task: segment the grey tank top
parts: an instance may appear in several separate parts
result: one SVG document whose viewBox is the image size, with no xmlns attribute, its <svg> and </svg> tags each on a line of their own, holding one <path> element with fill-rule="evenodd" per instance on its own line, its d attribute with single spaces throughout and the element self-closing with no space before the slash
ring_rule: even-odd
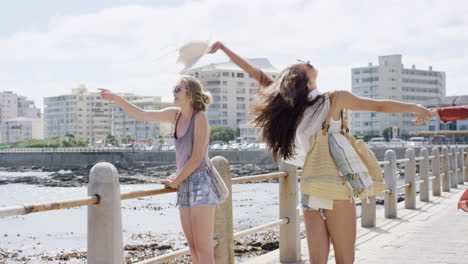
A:
<svg viewBox="0 0 468 264">
<path fill-rule="evenodd" d="M 183 168 L 191 157 L 192 155 L 194 139 L 195 119 L 197 115 L 200 111 L 195 110 L 196 112 L 192 115 L 189 126 L 185 134 L 179 137 L 178 138 L 174 137 L 175 145 L 177 172 L 179 173 Z M 206 171 L 210 171 L 211 161 L 208 154 L 208 144 L 204 151 L 204 157 L 200 165 L 196 170 L 191 173 L 193 174 L 199 172 Z M 178 115 L 177 120 L 179 119 L 180 115 Z M 177 128 L 177 122 L 176 120 L 176 130 Z"/>
</svg>

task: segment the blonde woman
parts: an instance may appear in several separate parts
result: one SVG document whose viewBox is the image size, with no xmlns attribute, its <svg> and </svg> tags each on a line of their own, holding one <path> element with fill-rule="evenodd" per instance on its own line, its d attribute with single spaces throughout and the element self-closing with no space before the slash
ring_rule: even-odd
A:
<svg viewBox="0 0 468 264">
<path fill-rule="evenodd" d="M 343 109 L 362 111 L 372 111 L 390 113 L 412 113 L 416 116 L 414 122 L 420 123 L 429 117 L 430 111 L 419 105 L 388 100 L 377 100 L 360 97 L 346 91 L 336 91 L 332 94 L 323 94 L 318 91 L 316 83 L 318 72 L 309 62 L 302 62 L 291 65 L 282 71 L 275 81 L 262 71 L 249 63 L 218 41 L 211 48 L 210 53 L 222 50 L 235 63 L 258 81 L 261 87 L 257 93 L 256 103 L 252 111 L 252 122 L 261 129 L 262 138 L 266 143 L 276 161 L 283 160 L 288 163 L 301 167 L 305 164 L 307 154 L 312 148 L 309 143 L 309 139 L 321 131 L 323 125 L 329 114 L 332 118 L 329 129 L 329 135 L 337 138 L 343 149 L 352 149 L 348 141 L 340 137 L 341 121 L 341 113 Z M 356 211 L 355 204 L 352 199 L 344 200 L 332 200 L 317 196 L 302 193 L 301 206 L 303 208 L 310 263 L 315 264 L 322 264 L 327 263 L 331 241 L 334 245 L 336 264 L 349 264 L 354 262 L 356 234 Z M 365 169 L 364 164 L 351 164 L 355 167 Z M 362 163 L 356 153 L 352 160 Z M 330 103 L 332 100 L 335 107 L 330 113 Z"/>
<path fill-rule="evenodd" d="M 215 209 L 219 202 L 219 198 L 210 173 L 211 163 L 208 154 L 208 147 L 210 131 L 207 116 L 205 112 L 212 99 L 211 95 L 203 90 L 201 84 L 196 78 L 189 76 L 182 76 L 181 80 L 173 89 L 174 102 L 177 107 L 169 107 L 161 110 L 151 111 L 145 111 L 128 102 L 121 97 L 105 89 L 100 89 L 102 98 L 113 101 L 123 110 L 137 120 L 152 122 L 172 122 L 176 125 L 174 134 L 177 169 L 175 178 L 162 180 L 160 182 L 168 187 L 177 189 L 177 204 L 179 205 L 182 227 L 190 249 L 193 263 L 214 264 L 214 254 L 212 245 Z"/>
</svg>

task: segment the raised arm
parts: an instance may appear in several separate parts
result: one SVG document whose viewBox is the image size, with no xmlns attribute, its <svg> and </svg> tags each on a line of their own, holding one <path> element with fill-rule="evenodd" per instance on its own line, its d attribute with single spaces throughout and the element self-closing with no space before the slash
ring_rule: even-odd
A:
<svg viewBox="0 0 468 264">
<path fill-rule="evenodd" d="M 368 111 L 388 113 L 413 113 L 416 118 L 412 121 L 417 124 L 422 124 L 427 120 L 431 118 L 431 111 L 418 104 L 408 103 L 390 100 L 379 100 L 357 96 L 347 91 L 334 91 L 334 99 L 339 106 L 340 106 L 338 110 L 344 109 L 348 109 L 358 111 Z M 339 110 L 338 113 L 333 113 L 334 118 L 335 117 L 339 116 Z"/>
<path fill-rule="evenodd" d="M 175 118 L 178 108 L 176 107 L 171 107 L 165 108 L 161 110 L 153 110 L 149 111 L 143 110 L 131 103 L 127 101 L 119 95 L 115 94 L 110 91 L 106 89 L 99 88 L 100 92 L 102 98 L 108 100 L 115 102 L 119 108 L 120 108 L 135 119 L 139 121 L 158 122 L 174 122 Z"/>
<path fill-rule="evenodd" d="M 249 62 L 232 51 L 220 42 L 215 42 L 211 47 L 209 53 L 214 53 L 219 50 L 221 50 L 237 65 L 246 72 L 254 77 L 260 84 L 260 86 L 265 87 L 269 86 L 273 81 L 273 79 L 263 72 L 263 71 L 249 63 Z"/>
</svg>

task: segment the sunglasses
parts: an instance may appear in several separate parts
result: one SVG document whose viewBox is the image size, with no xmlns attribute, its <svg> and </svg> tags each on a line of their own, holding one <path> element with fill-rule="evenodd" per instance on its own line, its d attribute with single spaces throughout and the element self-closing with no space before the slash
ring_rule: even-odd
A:
<svg viewBox="0 0 468 264">
<path fill-rule="evenodd" d="M 183 89 L 181 85 L 176 85 L 178 86 L 175 86 L 172 92 L 175 94 L 179 93 L 182 89 L 183 90 L 188 91 L 185 89 Z"/>
<path fill-rule="evenodd" d="M 311 69 L 315 69 L 314 66 L 309 62 L 311 61 L 307 61 L 297 60 L 298 61 L 305 64 Z"/>
</svg>

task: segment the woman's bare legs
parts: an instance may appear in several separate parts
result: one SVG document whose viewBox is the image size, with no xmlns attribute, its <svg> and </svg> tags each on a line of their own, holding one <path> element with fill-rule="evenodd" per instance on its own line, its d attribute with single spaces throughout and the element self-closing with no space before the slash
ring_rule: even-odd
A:
<svg viewBox="0 0 468 264">
<path fill-rule="evenodd" d="M 354 264 L 356 235 L 356 209 L 354 201 L 344 200 L 335 200 L 333 204 L 333 210 L 325 210 L 327 220 L 326 221 L 327 228 L 334 248 L 336 264 Z"/>
<path fill-rule="evenodd" d="M 195 248 L 198 258 L 199 264 L 214 264 L 214 251 L 213 246 L 214 220 L 216 206 L 210 205 L 203 205 L 201 206 L 197 206 L 190 208 L 190 215 L 193 238 L 195 244 Z"/>
<path fill-rule="evenodd" d="M 308 245 L 310 264 L 326 264 L 328 259 L 330 247 L 330 239 L 327 228 L 327 225 L 320 212 L 316 210 L 304 210 L 304 220 L 305 224 L 307 241 Z"/>
<path fill-rule="evenodd" d="M 197 252 L 195 246 L 195 242 L 193 236 L 190 209 L 192 208 L 186 207 L 180 207 L 179 209 L 180 213 L 180 217 L 182 225 L 183 230 L 191 253 L 192 261 L 193 264 L 197 264 L 201 263 L 199 261 Z"/>
</svg>

